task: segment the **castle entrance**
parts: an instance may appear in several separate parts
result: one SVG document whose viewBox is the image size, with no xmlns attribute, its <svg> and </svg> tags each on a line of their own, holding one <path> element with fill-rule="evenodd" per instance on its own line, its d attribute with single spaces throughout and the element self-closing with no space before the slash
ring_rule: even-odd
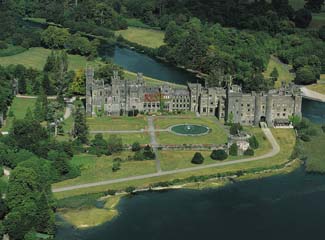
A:
<svg viewBox="0 0 325 240">
<path fill-rule="evenodd" d="M 265 116 L 261 116 L 260 121 L 261 122 L 266 122 L 266 117 Z"/>
</svg>

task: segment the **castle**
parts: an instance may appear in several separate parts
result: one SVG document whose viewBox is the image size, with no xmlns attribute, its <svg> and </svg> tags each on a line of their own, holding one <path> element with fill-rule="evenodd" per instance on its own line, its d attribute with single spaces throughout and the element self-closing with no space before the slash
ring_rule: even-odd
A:
<svg viewBox="0 0 325 240">
<path fill-rule="evenodd" d="M 301 112 L 302 98 L 299 89 L 293 85 L 289 86 L 283 86 L 278 90 L 272 90 L 267 93 L 258 93 L 254 92 L 248 93 L 243 93 L 240 86 L 229 84 L 227 88 L 219 87 L 206 87 L 199 83 L 189 83 L 186 88 L 174 88 L 169 85 L 155 86 L 150 86 L 146 85 L 142 74 L 138 73 L 136 80 L 122 80 L 115 71 L 110 84 L 108 84 L 102 79 L 100 80 L 94 79 L 94 71 L 91 67 L 86 69 L 86 112 L 88 116 L 95 116 L 99 111 L 109 116 L 116 115 L 126 115 L 135 111 L 146 113 L 151 112 L 156 112 L 160 110 L 172 112 L 175 111 L 189 111 L 198 113 L 202 116 L 215 116 L 219 119 L 245 125 L 258 125 L 261 121 L 267 123 L 270 127 L 274 126 L 289 125 L 289 116 L 296 115 L 301 116 Z"/>
</svg>

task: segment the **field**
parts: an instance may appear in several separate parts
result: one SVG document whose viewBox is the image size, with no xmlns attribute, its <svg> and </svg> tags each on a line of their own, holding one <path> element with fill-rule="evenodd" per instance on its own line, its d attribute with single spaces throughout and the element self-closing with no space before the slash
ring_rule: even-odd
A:
<svg viewBox="0 0 325 240">
<path fill-rule="evenodd" d="M 281 63 L 280 60 L 275 57 L 271 56 L 266 72 L 264 74 L 265 77 L 270 77 L 271 73 L 275 67 L 278 71 L 279 75 L 278 79 L 275 83 L 275 87 L 278 88 L 281 86 L 281 82 L 284 81 L 287 83 L 289 83 L 293 81 L 294 79 L 294 75 L 289 71 L 291 68 L 291 66 L 284 64 Z"/>
<path fill-rule="evenodd" d="M 155 118 L 154 122 L 156 129 L 164 129 L 174 125 L 181 124 L 194 124 L 203 125 L 208 127 L 212 130 L 209 134 L 201 136 L 181 136 L 168 132 L 162 132 L 156 133 L 158 143 L 163 144 L 223 144 L 227 142 L 227 133 L 223 127 L 220 123 L 216 123 L 216 119 L 210 118 L 180 118 L 174 117 L 176 118 Z"/>
<path fill-rule="evenodd" d="M 91 155 L 84 154 L 74 156 L 72 160 L 71 159 L 71 164 L 75 166 L 79 166 L 81 170 L 81 176 L 73 179 L 66 180 L 62 182 L 54 184 L 54 187 L 61 187 L 100 181 L 140 175 L 152 173 L 156 172 L 155 161 L 126 161 L 121 163 L 121 168 L 119 171 L 115 172 L 112 171 L 113 159 L 118 157 L 125 161 L 129 157 L 133 156 L 134 153 L 126 151 L 110 156 L 106 156 L 98 157 Z"/>
<path fill-rule="evenodd" d="M 21 64 L 27 67 L 31 67 L 40 70 L 42 70 L 46 62 L 47 57 L 51 54 L 51 50 L 43 48 L 38 47 L 36 48 L 31 48 L 28 50 L 24 52 L 15 55 L 4 57 L 0 57 L 0 65 L 2 65 L 6 66 L 12 64 Z M 94 62 L 90 62 L 84 57 L 77 55 L 68 55 L 69 63 L 69 68 L 70 70 L 74 70 L 78 69 L 85 68 L 88 63 L 95 64 L 95 65 L 98 63 Z"/>
<path fill-rule="evenodd" d="M 111 117 L 100 117 L 88 118 L 87 121 L 89 128 L 90 131 L 109 131 L 130 130 L 137 130 L 146 129 L 147 127 L 147 122 L 145 117 L 141 116 L 137 117 L 115 117 L 117 118 Z"/>
<path fill-rule="evenodd" d="M 312 172 L 320 172 L 325 173 L 325 162 L 324 151 L 323 147 L 325 146 L 325 135 L 320 129 L 320 133 L 318 136 L 312 137 L 312 141 L 304 143 L 304 151 L 305 151 L 308 158 L 306 162 L 306 170 Z"/>
<path fill-rule="evenodd" d="M 165 35 L 163 31 L 133 27 L 129 27 L 128 29 L 124 30 L 116 31 L 116 35 L 120 35 L 127 40 L 131 42 L 133 42 L 146 47 L 154 48 L 158 48 L 163 45 L 164 45 L 164 35 Z"/>
<path fill-rule="evenodd" d="M 7 118 L 5 126 L 1 129 L 4 131 L 8 131 L 11 127 L 15 116 L 16 119 L 22 119 L 24 118 L 28 108 L 30 108 L 32 112 L 33 111 L 36 100 L 37 99 L 14 98 L 13 102 L 9 111 L 13 113 L 14 115 L 14 117 L 9 117 Z"/>
</svg>

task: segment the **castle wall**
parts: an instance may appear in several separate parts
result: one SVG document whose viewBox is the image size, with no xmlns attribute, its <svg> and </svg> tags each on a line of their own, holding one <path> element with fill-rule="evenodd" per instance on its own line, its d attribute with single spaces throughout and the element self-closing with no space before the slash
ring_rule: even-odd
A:
<svg viewBox="0 0 325 240">
<path fill-rule="evenodd" d="M 275 120 L 288 119 L 292 114 L 301 115 L 301 105 L 302 99 L 299 94 L 288 91 L 273 91 L 267 94 L 263 93 L 256 93 L 246 94 L 242 93 L 241 88 L 236 85 L 229 87 L 227 91 L 223 88 L 205 88 L 200 84 L 189 84 L 187 89 L 175 89 L 167 85 L 159 87 L 146 86 L 142 74 L 138 74 L 137 79 L 132 81 L 128 80 L 121 80 L 116 71 L 111 80 L 111 84 L 104 84 L 104 80 L 94 80 L 94 73 L 92 69 L 86 69 L 86 109 L 88 117 L 96 114 L 99 110 L 106 115 L 114 115 L 127 114 L 131 111 L 136 110 L 140 112 L 156 112 L 162 109 L 166 111 L 185 111 L 198 112 L 203 116 L 215 116 L 228 122 L 231 115 L 232 121 L 244 125 L 258 125 L 261 121 L 265 121 L 272 127 Z"/>
</svg>

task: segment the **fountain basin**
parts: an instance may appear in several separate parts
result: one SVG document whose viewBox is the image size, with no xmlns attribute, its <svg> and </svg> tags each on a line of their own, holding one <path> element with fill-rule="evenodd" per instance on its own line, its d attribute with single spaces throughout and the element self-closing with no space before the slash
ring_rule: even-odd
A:
<svg viewBox="0 0 325 240">
<path fill-rule="evenodd" d="M 210 132 L 210 128 L 207 127 L 207 126 L 192 124 L 180 124 L 182 125 L 177 125 L 170 127 L 170 131 L 175 134 L 179 135 L 190 136 L 199 136 L 208 134 Z"/>
</svg>

